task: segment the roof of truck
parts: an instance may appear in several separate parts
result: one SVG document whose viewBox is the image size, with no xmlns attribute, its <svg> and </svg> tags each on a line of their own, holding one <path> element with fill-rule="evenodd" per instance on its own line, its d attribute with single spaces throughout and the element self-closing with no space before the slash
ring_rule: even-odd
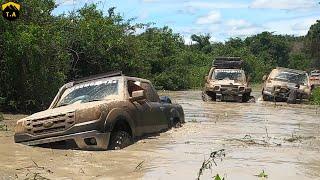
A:
<svg viewBox="0 0 320 180">
<path fill-rule="evenodd" d="M 276 69 L 283 71 L 291 72 L 299 74 L 305 74 L 306 72 L 307 71 L 293 69 L 281 67 L 277 67 Z"/>
<path fill-rule="evenodd" d="M 220 69 L 241 69 L 243 65 L 243 60 L 239 57 L 217 57 L 213 60 L 212 64 L 212 68 L 213 67 Z"/>
<path fill-rule="evenodd" d="M 109 72 L 101 74 L 94 75 L 78 79 L 74 81 L 73 82 L 74 86 L 76 84 L 78 84 L 91 81 L 97 80 L 105 78 L 116 77 L 121 77 L 131 80 L 135 79 L 136 80 L 147 82 L 151 82 L 149 80 L 141 78 L 136 77 L 126 76 L 121 72 L 123 71 L 111 71 L 113 72 Z"/>
</svg>

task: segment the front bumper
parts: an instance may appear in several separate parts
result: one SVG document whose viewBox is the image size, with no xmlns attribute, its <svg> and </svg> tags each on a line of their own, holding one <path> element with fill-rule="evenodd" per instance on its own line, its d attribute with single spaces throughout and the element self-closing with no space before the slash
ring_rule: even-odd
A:
<svg viewBox="0 0 320 180">
<path fill-rule="evenodd" d="M 277 98 L 284 99 L 284 100 L 288 98 L 289 93 L 287 92 L 277 92 L 263 91 L 263 94 L 269 96 L 271 98 Z"/>
<path fill-rule="evenodd" d="M 101 133 L 95 130 L 91 131 L 83 132 L 53 137 L 29 141 L 21 142 L 22 144 L 27 145 L 33 146 L 36 145 L 44 144 L 56 142 L 68 140 L 74 140 L 77 145 L 80 149 L 97 150 L 103 150 L 107 149 L 111 133 Z M 94 139 L 95 143 L 87 143 L 92 139 Z M 19 137 L 19 135 L 16 136 Z"/>
<path fill-rule="evenodd" d="M 13 136 L 16 143 L 20 143 L 28 145 L 36 145 L 49 143 L 62 141 L 69 140 L 74 140 L 80 149 L 106 149 L 109 142 L 110 132 L 105 132 L 103 126 L 104 128 L 104 121 L 94 120 L 95 121 L 83 122 L 85 123 L 76 124 L 67 130 L 50 133 L 44 134 L 34 134 L 25 132 L 23 133 L 17 133 Z M 94 138 L 97 144 L 89 144 L 84 141 L 89 138 Z"/>
<path fill-rule="evenodd" d="M 271 98 L 286 100 L 287 100 L 290 93 L 290 91 L 288 92 L 272 92 L 264 90 L 263 93 L 265 95 L 269 96 Z M 301 97 L 303 99 L 309 99 L 310 95 L 302 91 L 297 91 L 299 92 L 298 97 Z"/>
</svg>

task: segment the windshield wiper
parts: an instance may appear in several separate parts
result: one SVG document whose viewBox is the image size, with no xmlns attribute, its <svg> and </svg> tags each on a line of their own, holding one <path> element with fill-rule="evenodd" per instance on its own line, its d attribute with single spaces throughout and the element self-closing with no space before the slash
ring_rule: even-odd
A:
<svg viewBox="0 0 320 180">
<path fill-rule="evenodd" d="M 56 107 L 61 107 L 69 105 L 68 103 L 63 103 L 65 104 L 61 104 L 58 106 Z"/>
<path fill-rule="evenodd" d="M 98 101 L 102 101 L 104 99 L 91 99 L 87 101 L 84 102 L 91 102 Z"/>
</svg>

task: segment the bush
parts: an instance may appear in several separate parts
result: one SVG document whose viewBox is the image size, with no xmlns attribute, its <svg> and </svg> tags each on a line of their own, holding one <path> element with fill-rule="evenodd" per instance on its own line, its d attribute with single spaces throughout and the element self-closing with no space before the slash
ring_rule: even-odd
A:
<svg viewBox="0 0 320 180">
<path fill-rule="evenodd" d="M 311 99 L 311 103 L 316 105 L 320 105 L 320 87 L 319 87 L 315 89 L 312 93 Z"/>
<path fill-rule="evenodd" d="M 0 121 L 3 121 L 4 119 L 3 115 L 0 111 Z"/>
</svg>

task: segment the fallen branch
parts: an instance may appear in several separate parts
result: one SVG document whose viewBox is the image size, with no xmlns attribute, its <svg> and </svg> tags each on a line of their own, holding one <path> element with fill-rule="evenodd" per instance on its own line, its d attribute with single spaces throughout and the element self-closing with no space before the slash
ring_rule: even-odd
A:
<svg viewBox="0 0 320 180">
<path fill-rule="evenodd" d="M 142 161 L 136 166 L 134 171 L 140 170 L 142 168 L 143 164 L 145 161 L 144 159 L 143 161 Z"/>
<path fill-rule="evenodd" d="M 221 162 L 222 160 L 222 158 L 225 157 L 225 149 L 220 149 L 222 150 L 215 151 L 211 153 L 209 158 L 208 159 L 203 161 L 201 168 L 199 170 L 197 180 L 200 180 L 200 177 L 206 169 L 212 169 L 212 168 L 213 163 L 216 167 L 217 165 L 217 164 L 215 160 L 217 159 L 215 158 L 221 158 Z"/>
</svg>

